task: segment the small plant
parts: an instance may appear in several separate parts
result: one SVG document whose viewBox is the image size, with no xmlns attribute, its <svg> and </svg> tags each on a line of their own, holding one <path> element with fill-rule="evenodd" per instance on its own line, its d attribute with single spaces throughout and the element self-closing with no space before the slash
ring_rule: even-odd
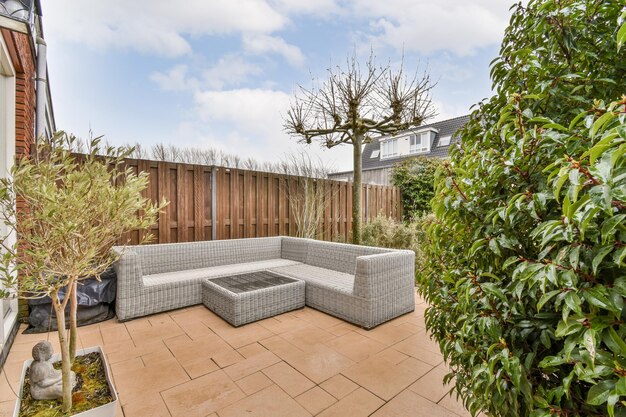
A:
<svg viewBox="0 0 626 417">
<path fill-rule="evenodd" d="M 418 156 L 419 157 L 409 158 L 404 160 L 393 167 L 391 177 L 393 185 L 399 188 L 401 192 L 405 220 L 411 220 L 431 211 L 430 202 L 434 196 L 434 183 L 435 173 L 438 167 L 442 165 L 441 159 Z"/>
<path fill-rule="evenodd" d="M 287 199 L 289 203 L 290 214 L 293 218 L 296 226 L 296 236 L 304 238 L 316 238 L 324 217 L 325 211 L 333 196 L 332 190 L 325 178 L 330 171 L 320 158 L 315 159 L 305 152 L 288 155 L 276 166 L 280 167 L 279 172 L 285 175 L 280 182 L 280 191 Z"/>
<path fill-rule="evenodd" d="M 155 222 L 157 214 L 166 204 L 155 205 L 140 195 L 147 185 L 146 173 L 136 175 L 129 169 L 123 170 L 123 160 L 131 150 L 123 148 L 100 148 L 98 138 L 90 143 L 88 153 L 78 160 L 70 151 L 74 139 L 60 131 L 49 142 L 39 141 L 34 158 L 21 160 L 12 168 L 11 177 L 0 179 L 0 204 L 2 219 L 12 232 L 7 236 L 1 237 L 2 253 L 0 265 L 0 280 L 6 289 L 0 293 L 1 297 L 38 298 L 49 296 L 55 309 L 62 360 L 63 384 L 63 412 L 68 412 L 72 406 L 70 371 L 76 352 L 76 314 L 77 308 L 76 289 L 82 279 L 99 275 L 117 259 L 109 249 L 129 231 L 147 229 Z M 69 304 L 69 334 L 66 328 L 65 311 Z M 22 203 L 23 209 L 16 209 L 16 200 Z M 59 292 L 65 288 L 65 297 Z"/>
<path fill-rule="evenodd" d="M 413 250 L 416 254 L 416 265 L 419 270 L 424 263 L 422 246 L 426 238 L 425 228 L 430 224 L 433 219 L 433 215 L 425 215 L 421 217 L 415 218 L 410 222 L 400 222 L 382 215 L 380 215 L 368 222 L 364 224 L 362 245 L 399 249 L 404 249 Z"/>
</svg>

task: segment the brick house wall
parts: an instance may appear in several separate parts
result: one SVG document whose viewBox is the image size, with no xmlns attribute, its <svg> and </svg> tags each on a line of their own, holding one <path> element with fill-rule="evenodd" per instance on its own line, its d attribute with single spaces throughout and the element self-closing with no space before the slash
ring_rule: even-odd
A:
<svg viewBox="0 0 626 417">
<path fill-rule="evenodd" d="M 36 103 L 35 82 L 36 76 L 35 59 L 31 45 L 31 39 L 28 34 L 11 31 L 2 28 L 2 35 L 8 47 L 16 73 L 16 154 L 18 158 L 29 155 L 32 147 L 35 141 L 35 113 Z"/>
</svg>

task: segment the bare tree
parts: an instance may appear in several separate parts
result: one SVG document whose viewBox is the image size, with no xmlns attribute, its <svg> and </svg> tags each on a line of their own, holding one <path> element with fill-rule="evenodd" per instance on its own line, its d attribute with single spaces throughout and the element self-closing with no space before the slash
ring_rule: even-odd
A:
<svg viewBox="0 0 626 417">
<path fill-rule="evenodd" d="M 318 140 L 325 146 L 329 148 L 348 143 L 353 146 L 354 181 L 352 197 L 352 242 L 359 244 L 361 239 L 361 157 L 363 145 L 371 140 L 372 135 L 394 135 L 400 132 L 419 125 L 436 114 L 431 99 L 431 91 L 434 85 L 426 72 L 420 75 L 417 71 L 412 78 L 406 77 L 402 64 L 397 70 L 388 65 L 379 67 L 375 65 L 373 53 L 365 64 L 363 71 L 355 55 L 348 57 L 345 70 L 339 67 L 328 69 L 328 78 L 320 85 L 308 89 L 300 86 L 288 111 L 284 126 L 286 132 L 306 143 Z"/>
</svg>

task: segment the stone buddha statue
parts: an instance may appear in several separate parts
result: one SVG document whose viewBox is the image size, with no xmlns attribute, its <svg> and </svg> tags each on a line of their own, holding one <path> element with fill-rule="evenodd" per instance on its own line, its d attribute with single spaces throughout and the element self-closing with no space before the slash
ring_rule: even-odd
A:
<svg viewBox="0 0 626 417">
<path fill-rule="evenodd" d="M 41 400 L 62 399 L 62 371 L 54 369 L 50 360 L 53 353 L 53 348 L 50 342 L 46 341 L 41 341 L 34 346 L 32 350 L 33 361 L 29 369 L 30 391 L 34 400 Z M 75 372 L 71 372 L 70 377 L 70 386 L 74 387 L 76 380 Z"/>
</svg>

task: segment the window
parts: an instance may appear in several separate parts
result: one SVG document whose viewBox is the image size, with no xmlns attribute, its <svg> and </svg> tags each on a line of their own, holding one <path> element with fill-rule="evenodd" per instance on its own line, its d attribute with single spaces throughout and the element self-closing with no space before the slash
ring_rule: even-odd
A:
<svg viewBox="0 0 626 417">
<path fill-rule="evenodd" d="M 398 140 L 396 139 L 391 139 L 393 140 L 388 140 L 381 143 L 381 158 L 388 158 L 396 156 L 398 156 Z"/>
<path fill-rule="evenodd" d="M 15 155 L 15 72 L 10 60 L 8 50 L 2 36 L 0 36 L 0 177 L 5 177 L 11 168 Z M 0 300 L 0 351 L 4 346 L 17 319 L 17 299 L 6 298 Z M 8 236 L 4 243 L 10 246 L 15 242 L 15 234 L 9 232 L 3 222 L 0 222 L 0 236 Z M 0 247 L 0 256 L 3 256 L 3 249 Z M 0 282 L 0 290 L 3 286 Z"/>
<path fill-rule="evenodd" d="M 380 154 L 380 150 L 374 150 L 371 155 L 370 158 L 373 159 L 378 158 Z"/>
<path fill-rule="evenodd" d="M 430 148 L 430 132 L 423 132 L 415 134 L 410 136 L 410 153 L 420 153 L 429 152 Z"/>
<path fill-rule="evenodd" d="M 439 138 L 439 141 L 438 146 L 448 146 L 450 145 L 451 137 L 449 134 L 448 136 L 444 136 Z"/>
</svg>

